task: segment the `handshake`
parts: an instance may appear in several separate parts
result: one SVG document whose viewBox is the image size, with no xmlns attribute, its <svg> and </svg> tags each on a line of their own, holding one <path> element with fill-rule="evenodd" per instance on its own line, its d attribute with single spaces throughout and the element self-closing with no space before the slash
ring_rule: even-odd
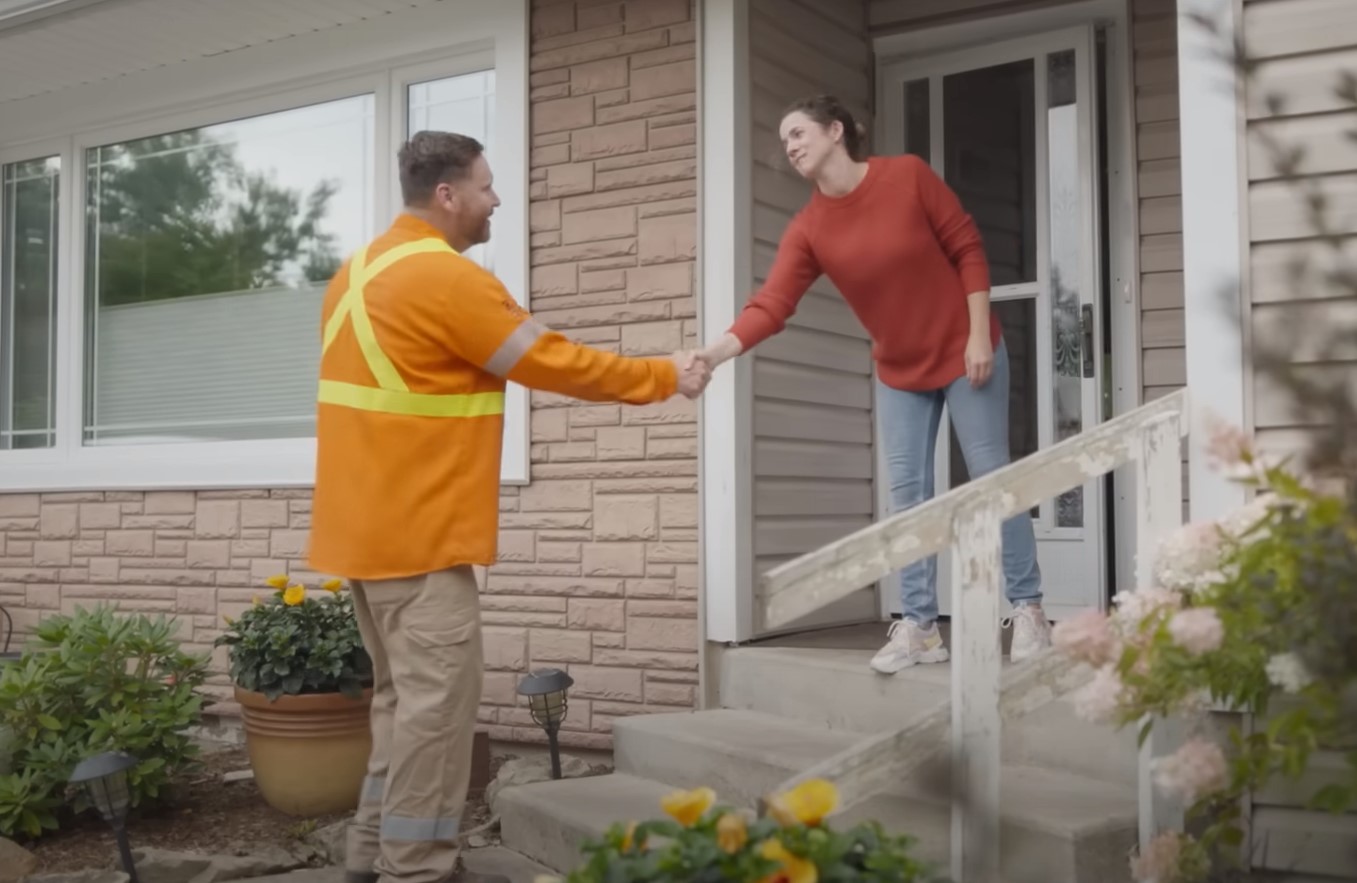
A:
<svg viewBox="0 0 1357 883">
<path fill-rule="evenodd" d="M 710 357 L 702 351 L 688 350 L 674 353 L 671 358 L 676 367 L 678 376 L 677 391 L 690 399 L 695 399 L 701 395 L 712 376 L 712 366 Z"/>
</svg>

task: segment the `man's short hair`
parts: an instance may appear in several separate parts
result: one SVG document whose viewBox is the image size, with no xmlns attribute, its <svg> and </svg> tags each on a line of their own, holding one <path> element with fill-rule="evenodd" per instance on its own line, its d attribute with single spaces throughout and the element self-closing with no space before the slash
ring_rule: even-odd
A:
<svg viewBox="0 0 1357 883">
<path fill-rule="evenodd" d="M 452 183 L 465 177 L 476 159 L 483 154 L 484 147 L 475 138 L 452 133 L 433 131 L 421 131 L 414 134 L 398 151 L 399 175 L 403 201 L 407 205 L 418 206 L 427 204 L 439 183 Z"/>
</svg>

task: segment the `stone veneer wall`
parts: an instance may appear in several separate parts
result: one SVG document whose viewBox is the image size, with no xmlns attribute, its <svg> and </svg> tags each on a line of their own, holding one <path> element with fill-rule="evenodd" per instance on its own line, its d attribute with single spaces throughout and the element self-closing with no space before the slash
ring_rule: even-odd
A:
<svg viewBox="0 0 1357 883">
<path fill-rule="evenodd" d="M 501 561 L 488 572 L 483 599 L 487 671 L 480 719 L 495 740 L 541 741 L 541 733 L 516 701 L 514 686 L 529 666 L 552 665 L 568 669 L 576 681 L 562 743 L 580 748 L 609 748 L 612 721 L 622 715 L 693 707 L 697 681 L 697 407 L 683 398 L 649 408 L 590 404 L 534 393 L 531 425 L 533 483 L 502 491 Z M 532 0 L 531 309 L 541 320 L 579 340 L 628 355 L 666 354 L 695 342 L 694 260 L 697 240 L 695 14 L 690 0 L 635 0 L 607 2 Z M 208 651 L 225 617 L 243 611 L 268 575 L 282 571 L 310 579 L 303 562 L 310 516 L 310 491 L 265 491 L 0 494 L 0 603 L 10 610 L 22 635 L 47 613 L 109 601 L 121 609 L 175 615 L 187 648 Z M 213 688 L 226 694 L 225 678 L 217 676 Z"/>
</svg>

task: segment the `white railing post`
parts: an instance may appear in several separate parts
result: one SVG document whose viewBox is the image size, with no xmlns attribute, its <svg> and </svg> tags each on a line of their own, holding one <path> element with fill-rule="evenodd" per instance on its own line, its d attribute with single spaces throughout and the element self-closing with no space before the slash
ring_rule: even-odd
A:
<svg viewBox="0 0 1357 883">
<path fill-rule="evenodd" d="M 1186 412 L 1139 430 L 1140 450 L 1137 459 L 1137 531 L 1136 572 L 1137 588 L 1148 588 L 1154 585 L 1153 571 L 1160 541 L 1183 525 L 1183 492 L 1181 447 L 1182 427 L 1188 419 Z M 1157 792 L 1152 782 L 1151 767 L 1153 759 L 1175 751 L 1181 741 L 1181 722 L 1170 718 L 1156 720 L 1151 734 L 1142 745 L 1139 756 L 1138 790 L 1139 794 L 1139 839 L 1142 850 L 1153 836 L 1164 829 L 1180 829 L 1183 821 L 1183 808 Z"/>
<path fill-rule="evenodd" d="M 959 576 L 957 613 L 952 619 L 953 666 L 951 676 L 952 714 L 952 804 L 951 871 L 955 883 L 999 883 L 1001 731 L 1000 692 L 1001 648 L 999 629 L 1003 583 L 1001 535 L 1002 493 L 996 493 L 992 502 L 958 514 L 955 526 L 954 573 Z"/>
</svg>

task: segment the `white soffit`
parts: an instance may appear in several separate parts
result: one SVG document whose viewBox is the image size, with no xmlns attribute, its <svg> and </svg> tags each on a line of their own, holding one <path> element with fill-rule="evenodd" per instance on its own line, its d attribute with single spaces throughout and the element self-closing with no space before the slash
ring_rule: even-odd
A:
<svg viewBox="0 0 1357 883">
<path fill-rule="evenodd" d="M 306 33 L 321 31 L 434 3 L 441 0 L 0 0 L 0 103 L 56 91 L 194 59 L 221 54 Z"/>
</svg>

